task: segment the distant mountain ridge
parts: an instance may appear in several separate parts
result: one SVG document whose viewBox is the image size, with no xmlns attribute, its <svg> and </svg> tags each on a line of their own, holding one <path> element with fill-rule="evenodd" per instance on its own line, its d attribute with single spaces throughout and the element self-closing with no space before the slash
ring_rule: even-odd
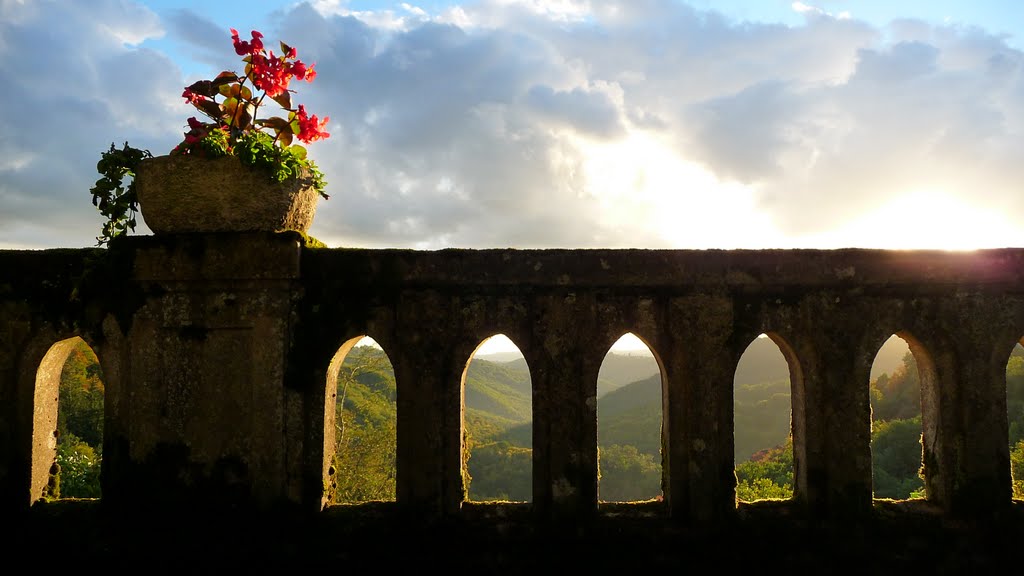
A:
<svg viewBox="0 0 1024 576">
<path fill-rule="evenodd" d="M 734 384 L 747 385 L 789 378 L 789 368 L 779 347 L 768 337 L 754 339 L 742 354 L 734 375 Z M 622 387 L 660 373 L 660 369 L 652 354 L 639 352 L 627 354 L 612 352 L 606 356 L 598 375 L 598 397 L 602 397 L 609 393 Z M 875 358 L 871 372 L 872 381 L 884 373 L 890 373 L 901 365 L 903 357 L 908 350 L 907 343 L 895 335 L 882 345 Z M 527 371 L 527 364 L 523 356 L 515 351 L 475 357 L 474 362 L 478 360 L 501 363 L 515 370 Z"/>
<path fill-rule="evenodd" d="M 597 389 L 599 397 L 633 382 L 647 378 L 660 372 L 657 362 L 650 353 L 644 354 L 637 353 L 629 354 L 613 353 L 606 355 L 598 375 Z M 503 363 L 510 368 L 524 372 L 528 370 L 526 361 L 522 356 L 517 354 L 515 358 Z M 490 356 L 479 358 L 474 358 L 474 362 L 479 359 L 486 361 Z"/>
<path fill-rule="evenodd" d="M 468 494 L 472 500 L 529 500 L 531 496 L 531 476 L 533 437 L 532 382 L 523 356 L 502 362 L 489 360 L 492 356 L 473 358 L 467 366 L 464 390 Z M 601 497 L 647 499 L 658 493 L 658 464 L 661 460 L 662 398 L 662 378 L 653 355 L 609 353 L 601 366 L 597 386 L 597 438 L 601 464 Z M 784 444 L 789 433 L 791 409 L 789 371 L 781 351 L 769 338 L 754 339 L 741 358 L 734 375 L 734 451 L 737 464 L 749 460 L 754 454 Z M 339 437 L 354 438 L 356 447 L 369 431 L 390 429 L 394 438 L 397 393 L 392 367 L 379 348 L 355 347 L 345 361 L 339 374 L 352 374 L 351 367 L 359 367 L 353 380 L 339 380 L 338 399 L 344 398 L 348 417 L 338 420 Z M 888 356 L 898 355 L 903 341 L 896 338 L 882 347 L 875 368 L 884 367 Z M 630 495 L 636 487 L 643 487 L 643 493 Z"/>
<path fill-rule="evenodd" d="M 613 352 L 607 355 L 602 365 L 597 382 L 599 433 L 602 439 L 635 446 L 645 452 L 653 446 L 657 449 L 661 416 L 661 378 L 656 360 L 649 354 L 622 354 Z M 510 356 L 495 354 L 473 358 L 466 369 L 465 398 L 467 428 L 479 439 L 504 440 L 520 446 L 530 446 L 532 413 L 532 385 L 526 363 L 521 354 L 511 353 L 515 358 L 501 362 L 490 359 Z M 734 383 L 739 417 L 754 409 L 754 405 L 766 402 L 781 408 L 771 411 L 788 414 L 789 374 L 788 366 L 778 346 L 768 338 L 758 338 L 752 342 L 742 356 L 735 373 Z M 872 380 L 881 372 L 889 373 L 899 367 L 908 348 L 902 339 L 892 338 L 881 347 L 872 371 Z M 366 409 L 373 404 L 358 401 L 371 391 L 351 389 L 348 396 Z M 779 425 L 774 420 L 757 434 L 775 436 Z M 368 347 L 358 347 L 352 350 L 356 358 L 368 354 L 383 354 Z M 749 452 L 742 434 L 737 432 L 738 457 Z M 386 364 L 387 378 L 393 380 L 390 364 Z"/>
</svg>

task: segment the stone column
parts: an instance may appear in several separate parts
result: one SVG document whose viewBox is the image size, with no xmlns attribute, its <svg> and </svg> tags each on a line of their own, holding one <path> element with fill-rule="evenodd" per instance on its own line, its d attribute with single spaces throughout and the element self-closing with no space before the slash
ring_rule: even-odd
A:
<svg viewBox="0 0 1024 576">
<path fill-rule="evenodd" d="M 1008 441 L 1006 369 L 1009 355 L 1019 335 L 1005 328 L 1007 318 L 1020 315 L 1020 306 L 1009 300 L 995 300 L 975 295 L 962 295 L 945 303 L 946 312 L 957 329 L 950 344 L 953 350 L 943 352 L 942 357 L 956 358 L 949 378 L 939 379 L 953 391 L 936 395 L 935 401 L 941 405 L 943 441 L 952 448 L 941 454 L 946 458 L 938 464 L 948 472 L 940 476 L 941 486 L 930 483 L 928 487 L 943 497 L 938 502 L 954 515 L 979 514 L 1009 509 L 1012 499 L 1012 491 Z"/>
<path fill-rule="evenodd" d="M 306 403 L 324 400 L 306 396 L 285 382 L 297 300 L 301 238 L 294 234 L 249 233 L 176 235 L 132 238 L 135 255 L 133 277 L 141 302 L 125 327 L 125 352 L 119 401 L 111 414 L 104 465 L 112 485 L 105 487 L 105 498 L 111 505 L 136 506 L 144 503 L 176 510 L 235 508 L 253 510 L 287 507 L 305 501 L 319 502 L 323 494 L 304 494 L 302 463 L 307 431 L 303 423 Z"/>
<path fill-rule="evenodd" d="M 725 295 L 698 295 L 673 299 L 669 308 L 669 342 L 663 357 L 668 375 L 667 409 L 671 468 L 669 489 L 671 513 L 674 518 L 703 526 L 719 525 L 728 522 L 735 515 L 735 489 L 733 423 L 733 384 L 736 354 L 731 345 L 733 326 L 733 303 Z"/>
<path fill-rule="evenodd" d="M 534 301 L 536 320 L 531 341 L 537 344 L 526 352 L 538 361 L 531 367 L 534 390 L 533 486 L 534 506 L 540 515 L 557 523 L 593 517 L 597 509 L 597 413 L 596 380 L 603 357 L 596 342 L 603 342 L 603 335 L 594 323 L 593 312 L 595 305 L 593 297 L 566 291 L 539 297 Z"/>
<path fill-rule="evenodd" d="M 870 437 L 871 431 L 871 412 L 868 385 L 871 359 L 859 357 L 855 348 L 867 322 L 865 313 L 845 295 L 825 293 L 802 301 L 792 312 L 795 319 L 791 343 L 802 372 L 793 392 L 794 465 L 797 475 L 796 496 L 812 515 L 821 518 L 862 518 L 870 514 L 872 506 Z"/>
<path fill-rule="evenodd" d="M 415 518 L 430 520 L 459 510 L 463 497 L 461 417 L 463 404 L 460 383 L 463 364 L 455 360 L 453 349 L 453 313 L 449 302 L 445 296 L 435 290 L 409 291 L 402 297 L 397 309 L 396 340 L 399 344 L 392 353 L 397 389 L 397 460 L 396 497 L 404 512 Z"/>
</svg>

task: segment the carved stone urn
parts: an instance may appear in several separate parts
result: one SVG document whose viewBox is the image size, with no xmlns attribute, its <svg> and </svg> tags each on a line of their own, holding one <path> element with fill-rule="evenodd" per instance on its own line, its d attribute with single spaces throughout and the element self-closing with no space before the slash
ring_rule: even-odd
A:
<svg viewBox="0 0 1024 576">
<path fill-rule="evenodd" d="M 235 156 L 208 159 L 185 155 L 166 155 L 143 159 L 136 170 L 135 183 L 140 211 L 144 221 L 154 234 L 171 234 L 217 232 L 277 231 L 294 230 L 306 233 L 311 226 L 319 196 L 308 173 L 282 182 L 275 182 L 267 171 L 244 164 Z"/>
</svg>

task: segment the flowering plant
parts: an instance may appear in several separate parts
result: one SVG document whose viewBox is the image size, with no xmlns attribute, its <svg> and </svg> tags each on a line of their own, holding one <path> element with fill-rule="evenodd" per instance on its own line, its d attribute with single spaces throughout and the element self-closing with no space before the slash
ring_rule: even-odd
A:
<svg viewBox="0 0 1024 576">
<path fill-rule="evenodd" d="M 198 81 L 185 88 L 181 96 L 207 117 L 206 122 L 190 116 L 187 121 L 188 129 L 183 139 L 169 154 L 211 158 L 235 155 L 242 163 L 266 170 L 272 179 L 277 182 L 308 175 L 320 196 L 327 199 L 324 176 L 298 141 L 307 144 L 330 136 L 325 130 L 329 117 L 319 118 L 308 113 L 303 105 L 293 106 L 289 84 L 292 79 L 310 82 L 316 77 L 315 67 L 298 60 L 296 49 L 282 42 L 280 56 L 264 47 L 261 33 L 253 30 L 249 41 L 241 40 L 236 29 L 230 29 L 235 51 L 245 64 L 243 76 L 231 71 L 223 71 L 213 79 Z M 135 228 L 138 205 L 134 176 L 140 162 L 152 156 L 149 151 L 133 148 L 126 142 L 120 151 L 112 145 L 102 156 L 96 167 L 102 176 L 91 190 L 94 204 L 107 219 L 97 240 L 99 246 Z M 287 113 L 287 118 L 278 116 L 258 118 L 258 113 L 268 97 Z M 123 184 L 126 177 L 132 177 L 131 183 Z"/>
</svg>

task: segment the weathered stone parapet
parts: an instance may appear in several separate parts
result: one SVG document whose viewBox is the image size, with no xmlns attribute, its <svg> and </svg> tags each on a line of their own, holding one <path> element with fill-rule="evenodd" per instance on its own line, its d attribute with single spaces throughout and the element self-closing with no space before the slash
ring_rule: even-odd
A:
<svg viewBox="0 0 1024 576">
<path fill-rule="evenodd" d="M 795 496 L 782 507 L 820 520 L 867 517 L 879 507 L 872 499 L 869 382 L 872 359 L 894 332 L 908 340 L 921 369 L 924 457 L 928 505 L 950 516 L 997 513 L 1011 505 L 1004 373 L 1009 353 L 1024 334 L 1024 249 L 967 252 L 848 250 L 438 250 L 307 249 L 296 234 L 221 234 L 130 238 L 105 251 L 0 252 L 0 415 L 0 486 L 8 507 L 28 506 L 40 491 L 32 447 L 33 411 L 43 405 L 46 353 L 66 338 L 80 334 L 97 352 L 107 381 L 102 501 L 119 509 L 146 503 L 167 508 L 220 506 L 235 509 L 290 507 L 319 512 L 327 503 L 333 442 L 334 390 L 328 383 L 343 348 L 363 336 L 373 337 L 390 357 L 397 380 L 397 509 L 428 520 L 466 517 L 463 377 L 467 363 L 480 341 L 501 332 L 523 352 L 533 383 L 533 493 L 528 509 L 537 522 L 596 519 L 610 508 L 598 500 L 597 377 L 604 355 L 620 335 L 632 331 L 650 346 L 662 371 L 662 456 L 664 500 L 643 505 L 676 522 L 708 528 L 737 521 L 733 451 L 733 377 L 746 346 L 762 332 L 778 343 L 791 369 Z"/>
</svg>

